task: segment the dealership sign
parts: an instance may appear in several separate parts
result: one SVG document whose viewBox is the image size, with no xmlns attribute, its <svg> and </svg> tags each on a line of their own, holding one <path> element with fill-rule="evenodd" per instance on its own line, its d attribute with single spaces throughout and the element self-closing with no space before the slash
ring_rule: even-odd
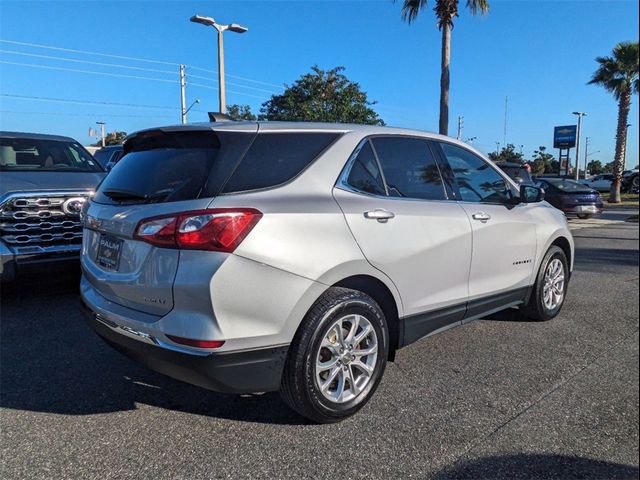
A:
<svg viewBox="0 0 640 480">
<path fill-rule="evenodd" d="M 560 126 L 554 127 L 554 148 L 567 149 L 574 148 L 576 144 L 577 129 L 577 125 L 570 125 L 568 126 Z"/>
</svg>

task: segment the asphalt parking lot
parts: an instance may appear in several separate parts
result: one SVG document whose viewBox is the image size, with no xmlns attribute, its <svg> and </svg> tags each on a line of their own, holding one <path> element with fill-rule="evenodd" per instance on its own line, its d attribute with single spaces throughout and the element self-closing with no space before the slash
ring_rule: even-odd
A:
<svg viewBox="0 0 640 480">
<path fill-rule="evenodd" d="M 474 478 L 638 478 L 638 316 L 638 225 L 616 221 L 583 225 L 574 231 L 578 248 L 575 271 L 562 315 L 547 324 L 523 321 L 516 311 L 507 311 L 424 340 L 403 349 L 389 367 L 374 400 L 358 415 L 338 425 L 315 426 L 288 410 L 276 394 L 239 397 L 216 394 L 155 374 L 120 356 L 105 345 L 82 323 L 74 276 L 31 279 L 2 291 L 0 373 L 1 477 L 6 479 L 31 478 L 162 478 L 180 479 L 221 478 Z"/>
</svg>

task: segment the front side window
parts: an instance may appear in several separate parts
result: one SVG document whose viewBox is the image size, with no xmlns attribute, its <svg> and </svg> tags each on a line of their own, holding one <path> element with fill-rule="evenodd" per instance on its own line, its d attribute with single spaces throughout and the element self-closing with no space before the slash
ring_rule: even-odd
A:
<svg viewBox="0 0 640 480">
<path fill-rule="evenodd" d="M 454 178 L 462 201 L 471 202 L 496 203 L 504 203 L 511 198 L 511 191 L 503 177 L 486 162 L 481 158 L 465 149 L 446 143 L 440 143 L 442 150 L 453 172 Z"/>
<path fill-rule="evenodd" d="M 398 137 L 376 137 L 372 142 L 379 159 L 387 185 L 389 196 L 396 197 L 431 200 L 442 200 L 446 199 L 443 184 L 438 166 L 426 141 L 418 138 Z"/>
<path fill-rule="evenodd" d="M 74 142 L 58 140 L 19 138 L 6 138 L 0 138 L 0 170 L 5 171 L 57 171 L 80 172 L 99 172 L 103 170 L 95 159 L 81 146 Z"/>
<path fill-rule="evenodd" d="M 365 141 L 359 151 L 355 152 L 355 157 L 351 166 L 347 180 L 347 184 L 352 188 L 361 192 L 378 195 L 386 195 L 385 189 L 381 174 L 375 157 L 369 141 Z"/>
</svg>

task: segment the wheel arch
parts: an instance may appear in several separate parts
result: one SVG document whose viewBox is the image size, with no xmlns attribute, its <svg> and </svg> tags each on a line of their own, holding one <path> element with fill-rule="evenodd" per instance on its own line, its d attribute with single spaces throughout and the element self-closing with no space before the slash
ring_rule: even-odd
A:
<svg viewBox="0 0 640 480">
<path fill-rule="evenodd" d="M 553 246 L 557 246 L 562 249 L 569 263 L 569 271 L 573 271 L 573 265 L 574 261 L 572 245 L 570 241 L 564 236 L 559 236 L 553 240 L 547 249 Z"/>
<path fill-rule="evenodd" d="M 389 330 L 389 355 L 388 360 L 393 361 L 395 357 L 395 353 L 399 346 L 403 334 L 402 329 L 402 325 L 399 319 L 399 307 L 392 292 L 386 284 L 379 279 L 373 276 L 365 274 L 360 274 L 347 277 L 333 284 L 332 287 L 342 287 L 360 291 L 371 297 L 379 304 L 386 318 Z"/>
</svg>

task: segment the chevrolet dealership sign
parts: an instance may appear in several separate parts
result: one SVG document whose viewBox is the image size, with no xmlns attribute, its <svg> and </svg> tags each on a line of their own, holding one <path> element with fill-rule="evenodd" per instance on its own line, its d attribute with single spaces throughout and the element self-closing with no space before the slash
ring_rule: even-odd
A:
<svg viewBox="0 0 640 480">
<path fill-rule="evenodd" d="M 571 125 L 569 126 L 560 126 L 554 127 L 554 148 L 565 149 L 574 148 L 576 144 L 577 125 Z"/>
</svg>

